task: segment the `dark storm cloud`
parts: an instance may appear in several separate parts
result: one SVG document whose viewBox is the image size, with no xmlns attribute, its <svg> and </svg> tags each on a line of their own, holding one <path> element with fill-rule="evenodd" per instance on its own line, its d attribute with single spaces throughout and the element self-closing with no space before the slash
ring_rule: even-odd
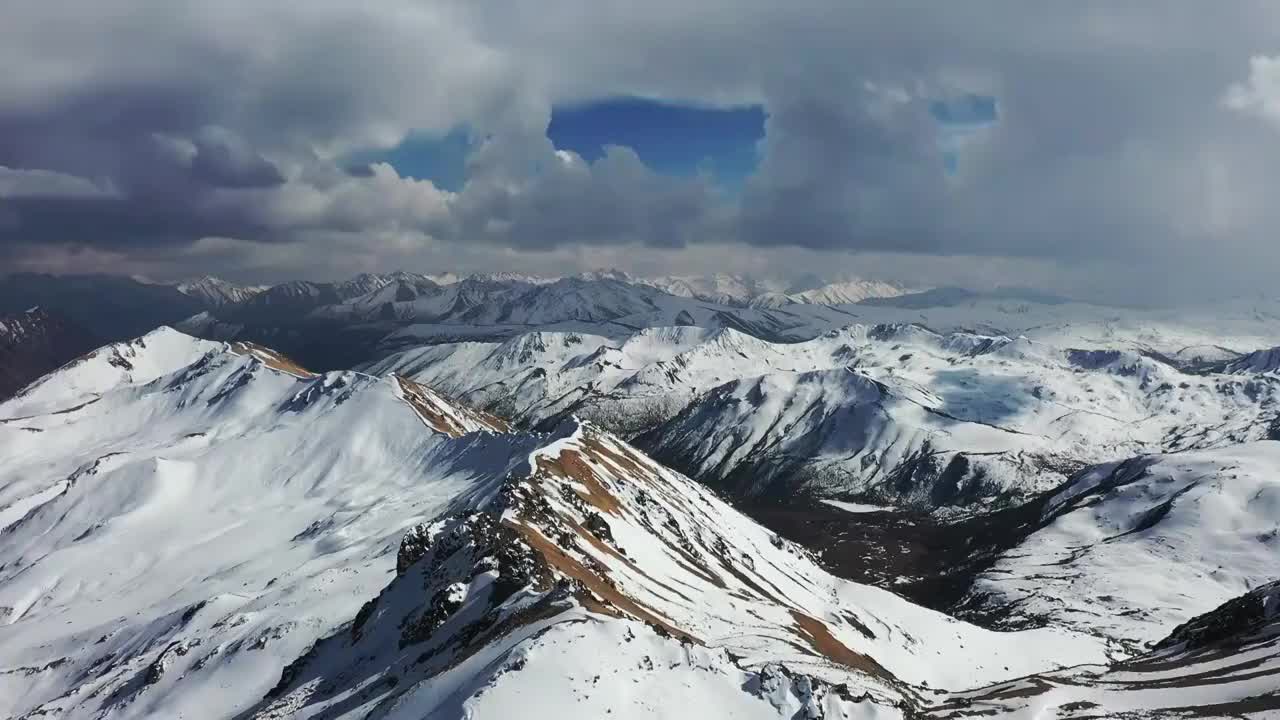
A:
<svg viewBox="0 0 1280 720">
<path fill-rule="evenodd" d="M 193 179 L 212 187 L 233 188 L 265 188 L 280 185 L 286 180 L 276 166 L 243 144 L 230 138 L 214 136 L 201 137 L 195 141 L 195 153 L 189 162 Z"/>
<path fill-rule="evenodd" d="M 935 132 L 925 102 L 849 82 L 814 82 L 807 89 L 788 84 L 770 104 L 761 167 L 746 185 L 738 235 L 749 242 L 762 245 L 791 244 L 813 248 L 856 247 L 924 252 L 942 249 L 937 229 L 943 183 L 942 160 L 935 141 Z"/>
<path fill-rule="evenodd" d="M 108 3 L 52 0 L 13 9 L 0 24 L 0 60 L 7 69 L 0 79 L 0 169 L 28 178 L 22 193 L 0 194 L 0 253 L 43 242 L 118 248 L 171 246 L 176 253 L 204 237 L 223 236 L 267 243 L 297 241 L 309 233 L 333 230 L 359 232 L 389 226 L 419 227 L 441 200 L 435 188 L 374 170 L 349 174 L 334 159 L 346 148 L 393 143 L 411 128 L 448 128 L 481 113 L 498 123 L 518 96 L 493 79 L 505 61 L 469 41 L 437 12 L 405 2 L 368 10 L 333 2 L 155 2 L 148 0 Z M 91 198 L 33 191 L 32 172 L 72 177 L 112 190 Z"/>
</svg>

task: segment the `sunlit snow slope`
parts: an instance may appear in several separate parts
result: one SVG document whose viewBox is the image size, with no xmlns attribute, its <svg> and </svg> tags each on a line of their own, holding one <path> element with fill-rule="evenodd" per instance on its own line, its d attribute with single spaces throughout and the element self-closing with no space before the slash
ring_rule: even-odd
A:
<svg viewBox="0 0 1280 720">
<path fill-rule="evenodd" d="M 853 329 L 798 345 L 774 345 L 738 333 L 685 328 L 642 331 L 627 341 L 549 333 L 499 345 L 455 345 L 420 368 L 392 367 L 433 383 L 360 372 L 311 373 L 272 350 L 248 344 L 199 341 L 168 329 L 98 350 L 0 407 L 0 716 L 90 718 L 554 718 L 577 717 L 916 718 L 924 716 L 1111 717 L 1112 710 L 1171 714 L 1198 702 L 1211 718 L 1273 707 L 1275 597 L 1268 585 L 1175 631 L 1174 626 L 1273 578 L 1276 442 L 1231 443 L 1264 435 L 1274 376 L 1267 371 L 1196 374 L 1142 354 L 1063 350 L 1028 341 L 893 326 Z M 1026 538 L 981 577 L 981 601 L 1036 629 L 1000 633 L 956 620 L 886 591 L 832 577 L 804 550 L 738 513 L 711 490 L 656 461 L 601 426 L 573 417 L 588 404 L 546 400 L 586 380 L 594 399 L 618 391 L 688 398 L 669 428 L 715 408 L 701 443 L 742 466 L 735 450 L 769 444 L 817 459 L 862 448 L 929 447 L 955 453 L 1014 439 L 1004 453 L 1131 453 L 1146 444 L 1214 448 L 1098 465 L 1047 497 Z M 450 399 L 469 382 L 534 383 L 529 394 L 504 393 L 504 402 L 547 408 L 539 430 L 515 430 L 501 418 Z M 1026 391 L 1037 400 L 994 420 L 990 414 Z"/>
<path fill-rule="evenodd" d="M 339 626 L 384 585 L 404 528 L 442 511 L 483 474 L 501 474 L 514 455 L 475 448 L 488 426 L 478 414 L 447 411 L 428 414 L 412 403 L 412 385 L 350 373 L 306 377 L 276 368 L 268 353 L 196 340 L 161 329 L 137 341 L 104 349 L 82 363 L 51 375 L 31 393 L 0 407 L 0 571 L 0 717 L 42 711 L 48 716 L 222 717 L 271 688 L 281 669 L 317 638 Z M 523 439 L 503 436 L 499 445 Z M 457 441 L 449 433 L 471 432 Z"/>
<path fill-rule="evenodd" d="M 970 688 L 1016 676 L 1104 658 L 1096 638 L 1057 629 L 1012 633 L 990 632 L 919 607 L 884 591 L 835 579 L 803 552 L 729 508 L 712 493 L 592 426 L 568 420 L 549 434 L 504 432 L 506 424 L 408 380 L 351 373 L 312 375 L 263 347 L 205 343 L 162 329 L 47 377 L 40 393 L 0 405 L 0 508 L 0 714 L 20 717 L 225 718 L 247 711 L 264 716 L 506 717 L 517 704 L 531 717 L 561 717 L 573 708 L 612 708 L 677 716 L 687 708 L 672 697 L 637 692 L 675 682 L 693 707 L 738 706 L 750 717 L 790 717 L 805 707 L 865 717 L 894 717 L 931 699 L 933 687 Z"/>
<path fill-rule="evenodd" d="M 788 495 L 798 490 L 823 495 L 929 507 L 982 504 L 1050 489 L 1084 466 L 1138 453 L 1216 447 L 1274 435 L 1280 377 L 1275 374 L 1197 370 L 1152 353 L 1061 346 L 1018 337 L 955 332 L 940 334 L 916 325 L 854 325 L 803 343 L 772 343 L 735 331 L 682 327 L 645 329 L 621 341 L 598 335 L 544 332 L 525 334 L 502 343 L 457 343 L 409 349 L 365 368 L 375 374 L 395 372 L 414 377 L 476 405 L 529 424 L 552 423 L 571 412 L 627 436 L 658 459 L 705 483 L 726 487 L 739 496 Z"/>
<path fill-rule="evenodd" d="M 1174 626 L 1229 599 L 1280 577 L 1280 443 L 1265 441 L 1206 451 L 1134 458 L 1093 468 L 1053 495 L 1040 513 L 1040 528 L 1000 558 L 974 584 L 967 602 L 985 608 L 1001 625 L 1012 627 L 1043 623 L 1086 629 L 1138 650 L 1168 634 Z"/>
<path fill-rule="evenodd" d="M 1280 716 L 1280 582 L 1273 582 L 1234 598 L 1178 627 L 1146 654 L 1108 667 L 1081 667 L 1047 674 L 1030 676 L 947 698 L 923 715 L 934 720 L 984 717 L 1032 720 L 1043 718 L 1134 718 L 1272 718 Z"/>
</svg>

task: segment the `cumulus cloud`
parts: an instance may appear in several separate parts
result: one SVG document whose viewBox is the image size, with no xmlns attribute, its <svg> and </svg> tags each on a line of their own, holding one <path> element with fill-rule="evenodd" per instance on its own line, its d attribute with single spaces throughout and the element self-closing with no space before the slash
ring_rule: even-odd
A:
<svg viewBox="0 0 1280 720">
<path fill-rule="evenodd" d="M 364 6 L 330 0 L 117 0 L 48 0 L 12 10 L 0 29 L 0 264 L 70 270 L 147 268 L 179 275 L 211 266 L 240 277 L 447 264 L 576 264 L 615 257 L 641 266 L 681 265 L 760 254 L 777 267 L 790 255 L 825 258 L 817 267 L 891 256 L 930 270 L 973 263 L 1019 269 L 1048 283 L 1068 273 L 1039 273 L 1030 267 L 1087 267 L 1105 293 L 1143 297 L 1224 290 L 1266 281 L 1257 269 L 1280 260 L 1271 235 L 1280 217 L 1266 191 L 1280 180 L 1274 124 L 1280 123 L 1280 8 L 1262 0 L 1212 8 L 1192 0 L 1150 4 L 983 2 L 965 4 L 739 0 L 665 0 L 629 5 L 552 0 L 537 3 L 394 0 Z M 704 105 L 762 104 L 768 116 L 757 171 L 732 195 L 705 178 L 657 174 L 628 148 L 614 147 L 593 163 L 554 147 L 545 135 L 553 106 L 622 95 Z M 474 135 L 465 184 L 454 193 L 386 166 L 345 167 L 350 152 L 394 145 L 411 131 L 444 134 L 461 126 Z M 988 98 L 1000 110 L 989 128 L 985 107 Z"/>
<path fill-rule="evenodd" d="M 1248 78 L 1242 82 L 1231 84 L 1224 98 L 1224 102 L 1227 107 L 1244 113 L 1256 115 L 1280 126 L 1280 57 L 1258 56 L 1251 57 Z"/>
<path fill-rule="evenodd" d="M 563 245 L 603 245 L 629 243 L 679 247 L 704 238 L 714 229 L 718 193 L 707 178 L 680 179 L 661 176 L 646 167 L 632 149 L 612 145 L 592 164 L 566 150 L 543 156 L 536 169 L 520 182 L 500 182 L 481 174 L 467 183 L 451 207 L 457 226 L 450 231 L 453 237 L 527 248 L 551 248 Z"/>
</svg>

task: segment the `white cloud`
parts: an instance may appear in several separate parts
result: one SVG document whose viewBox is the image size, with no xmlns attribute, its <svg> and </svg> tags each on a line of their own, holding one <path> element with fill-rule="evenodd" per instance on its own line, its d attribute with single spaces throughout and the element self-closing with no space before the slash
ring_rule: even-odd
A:
<svg viewBox="0 0 1280 720">
<path fill-rule="evenodd" d="M 1240 112 L 1257 116 L 1280 126 L 1280 58 L 1258 55 L 1250 58 L 1248 79 L 1243 82 L 1231 84 L 1223 100 L 1227 107 Z"/>
</svg>

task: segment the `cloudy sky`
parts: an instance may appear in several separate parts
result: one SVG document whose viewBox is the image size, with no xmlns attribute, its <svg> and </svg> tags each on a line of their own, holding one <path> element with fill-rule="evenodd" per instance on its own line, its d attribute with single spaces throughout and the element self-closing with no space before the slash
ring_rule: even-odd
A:
<svg viewBox="0 0 1280 720">
<path fill-rule="evenodd" d="M 167 278 L 210 272 L 255 283 L 292 276 L 325 279 L 368 270 L 517 270 L 562 272 L 610 266 L 641 273 L 728 271 L 869 276 L 923 284 L 1028 285 L 1079 296 L 1141 302 L 1272 290 L 1280 255 L 1280 4 L 1269 0 L 1135 2 L 760 0 L 382 0 L 372 3 L 326 0 L 0 0 L 0 241 L 0 270 L 137 273 Z"/>
</svg>

